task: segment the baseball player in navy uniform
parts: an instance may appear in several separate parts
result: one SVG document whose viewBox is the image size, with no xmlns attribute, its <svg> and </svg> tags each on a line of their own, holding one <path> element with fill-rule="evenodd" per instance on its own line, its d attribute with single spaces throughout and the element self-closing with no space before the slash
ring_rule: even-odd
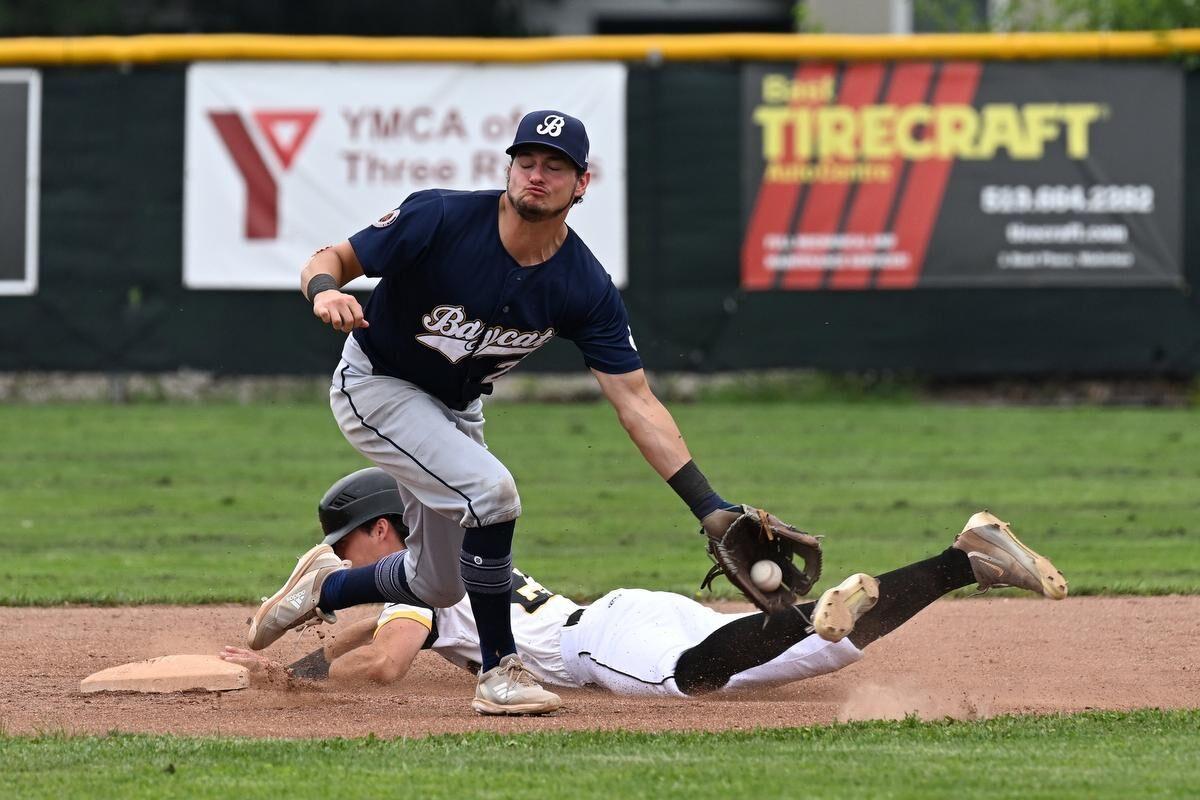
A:
<svg viewBox="0 0 1200 800">
<path fill-rule="evenodd" d="M 773 617 L 767 626 L 762 613 L 721 614 L 678 594 L 637 589 L 616 589 L 585 608 L 548 589 L 523 572 L 513 568 L 510 593 L 504 597 L 519 655 L 534 679 L 553 686 L 602 688 L 618 694 L 679 697 L 771 687 L 834 671 L 862 659 L 862 649 L 899 626 L 947 592 L 977 583 L 984 588 L 1001 584 L 1019 586 L 1058 600 L 1067 594 L 1066 582 L 1050 562 L 1021 543 L 1004 523 L 985 511 L 972 516 L 951 547 L 934 557 L 873 577 L 859 572 L 823 594 L 816 603 L 797 604 L 795 614 Z M 333 642 L 290 666 L 299 677 L 390 683 L 402 679 L 419 650 L 431 649 L 458 666 L 477 672 L 480 636 L 470 601 L 464 599 L 443 610 L 426 603 L 390 602 L 376 618 L 368 618 L 331 637 Z M 384 560 L 404 551 L 406 503 L 389 473 L 370 467 L 340 479 L 326 494 L 318 507 L 326 545 L 356 566 Z M 254 668 L 268 665 L 264 656 L 227 646 L 221 657 Z"/>
<path fill-rule="evenodd" d="M 344 436 L 359 452 L 394 478 L 404 501 L 404 523 L 410 532 L 407 548 L 372 565 L 349 570 L 326 544 L 305 553 L 284 586 L 263 604 L 252 620 L 248 641 L 254 650 L 267 646 L 290 628 L 335 619 L 334 610 L 361 603 L 390 602 L 429 608 L 453 608 L 466 595 L 479 633 L 481 674 L 472 708 L 483 714 L 544 713 L 558 708 L 560 698 L 536 685 L 518 657 L 510 621 L 511 543 L 522 505 L 512 475 L 484 444 L 481 396 L 490 393 L 494 382 L 557 335 L 574 341 L 636 447 L 693 511 L 704 528 L 724 529 L 734 507 L 713 490 L 694 463 L 673 418 L 649 389 L 619 293 L 598 261 L 565 220 L 589 188 L 588 138 L 582 121 L 559 111 L 543 110 L 525 115 L 507 152 L 512 157 L 505 190 L 470 192 L 431 190 L 413 193 L 396 209 L 343 242 L 317 252 L 302 270 L 301 285 L 318 319 L 349 335 L 333 377 L 330 404 Z M 361 275 L 381 278 L 364 307 L 339 287 Z"/>
</svg>

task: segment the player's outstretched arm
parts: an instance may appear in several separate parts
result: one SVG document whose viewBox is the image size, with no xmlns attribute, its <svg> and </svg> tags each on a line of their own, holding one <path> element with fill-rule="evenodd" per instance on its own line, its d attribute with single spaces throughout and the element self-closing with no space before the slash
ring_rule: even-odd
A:
<svg viewBox="0 0 1200 800">
<path fill-rule="evenodd" d="M 714 537 L 721 535 L 740 512 L 735 505 L 727 502 L 714 491 L 692 460 L 686 444 L 672 416 L 650 389 L 644 371 L 640 369 L 625 374 L 608 374 L 592 369 L 605 396 L 616 410 L 620 422 L 648 462 L 688 505 L 707 531 Z"/>
<path fill-rule="evenodd" d="M 301 273 L 300 290 L 312 304 L 314 315 L 337 330 L 348 333 L 355 329 L 368 327 L 369 323 L 364 319 L 361 305 L 353 295 L 341 292 L 340 288 L 355 278 L 365 273 L 349 241 L 345 240 L 337 244 L 317 251 L 306 264 Z"/>
<path fill-rule="evenodd" d="M 709 535 L 719 536 L 741 512 L 736 505 L 724 501 L 712 488 L 693 462 L 686 444 L 672 416 L 652 392 L 642 369 L 622 374 L 607 374 L 592 369 L 604 394 L 615 409 L 622 425 L 648 462 L 688 505 L 707 531 L 713 520 L 718 520 Z"/>
<path fill-rule="evenodd" d="M 330 679 L 345 683 L 355 683 L 370 682 L 388 684 L 400 681 L 408 671 L 429 633 L 428 629 L 420 623 L 409 619 L 396 619 L 381 627 L 370 644 L 357 648 L 334 660 L 330 666 Z"/>
<path fill-rule="evenodd" d="M 622 374 L 608 374 L 592 369 L 602 391 L 617 413 L 619 421 L 647 461 L 665 481 L 692 459 L 687 446 L 672 416 L 653 393 L 642 369 Z"/>
<path fill-rule="evenodd" d="M 623 374 L 607 374 L 593 370 L 604 394 L 617 411 L 619 420 L 648 462 L 689 507 L 708 537 L 710 554 L 716 565 L 701 585 L 708 585 L 715 574 L 722 573 L 764 612 L 775 613 L 790 608 L 798 594 L 805 595 L 820 575 L 820 541 L 760 509 L 729 503 L 716 492 L 691 458 L 683 438 L 670 414 L 651 392 L 642 369 Z M 756 582 L 752 578 L 752 567 L 765 559 L 779 568 Z M 802 571 L 795 567 L 792 556 L 803 555 L 805 566 Z"/>
<path fill-rule="evenodd" d="M 373 619 L 357 623 L 355 628 L 325 647 L 317 650 L 289 666 L 296 678 L 327 679 L 348 684 L 397 682 L 406 674 L 428 634 L 428 630 L 418 622 L 402 619 L 393 621 L 384 626 L 372 641 L 370 635 L 375 623 Z M 282 665 L 256 652 L 227 645 L 219 655 L 223 660 L 244 666 L 250 670 L 252 679 L 269 679 L 273 672 L 284 670 Z"/>
</svg>

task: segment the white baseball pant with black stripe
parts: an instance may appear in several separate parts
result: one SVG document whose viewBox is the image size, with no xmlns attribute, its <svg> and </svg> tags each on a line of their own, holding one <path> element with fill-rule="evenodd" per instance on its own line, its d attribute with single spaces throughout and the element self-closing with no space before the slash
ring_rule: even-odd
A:
<svg viewBox="0 0 1200 800">
<path fill-rule="evenodd" d="M 599 687 L 620 695 L 688 697 L 675 683 L 675 669 L 682 653 L 702 643 L 710 635 L 742 614 L 722 614 L 678 594 L 638 589 L 616 589 L 585 608 L 576 625 L 561 627 L 560 652 L 566 669 L 580 685 Z M 863 658 L 862 652 L 848 637 L 834 644 L 811 634 L 767 662 L 734 674 L 720 691 L 729 692 L 772 687 L 836 671 Z"/>
<path fill-rule="evenodd" d="M 361 454 L 395 478 L 405 504 L 404 521 L 410 532 L 407 538 L 406 575 L 411 592 L 435 608 L 449 608 L 465 596 L 458 563 L 465 529 L 514 520 L 521 514 L 520 499 L 511 473 L 486 447 L 483 436 L 482 400 L 477 399 L 462 411 L 455 411 L 411 382 L 387 376 L 373 375 L 370 362 L 352 335 L 348 337 L 333 377 L 330 394 L 332 410 L 345 437 Z"/>
</svg>

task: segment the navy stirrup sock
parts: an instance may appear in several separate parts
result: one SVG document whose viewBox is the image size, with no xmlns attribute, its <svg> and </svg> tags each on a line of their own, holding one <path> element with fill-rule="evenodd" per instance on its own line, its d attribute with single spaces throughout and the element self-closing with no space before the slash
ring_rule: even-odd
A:
<svg viewBox="0 0 1200 800">
<path fill-rule="evenodd" d="M 465 531 L 460 562 L 460 570 L 479 633 L 481 653 L 481 671 L 485 672 L 495 667 L 504 656 L 515 653 L 516 649 L 511 630 L 510 599 L 512 573 L 511 544 L 515 527 L 515 520 Z"/>
<path fill-rule="evenodd" d="M 374 564 L 334 572 L 326 578 L 321 588 L 321 596 L 318 605 L 322 611 L 329 612 L 357 605 L 387 602 L 397 602 L 427 606 L 409 590 L 404 568 L 405 551 L 390 554 Z"/>
<path fill-rule="evenodd" d="M 375 564 L 369 566 L 336 571 L 327 577 L 321 587 L 318 607 L 326 613 L 357 605 L 384 601 L 376 588 L 374 576 Z"/>
</svg>

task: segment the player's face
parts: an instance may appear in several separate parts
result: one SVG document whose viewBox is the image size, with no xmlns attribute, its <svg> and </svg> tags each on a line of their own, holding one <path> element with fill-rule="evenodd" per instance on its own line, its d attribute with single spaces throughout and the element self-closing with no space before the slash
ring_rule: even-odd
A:
<svg viewBox="0 0 1200 800">
<path fill-rule="evenodd" d="M 354 530 L 336 543 L 333 547 L 335 553 L 339 558 L 351 561 L 353 567 L 360 567 L 375 563 L 385 556 L 404 549 L 393 529 L 381 522 L 374 527 L 365 527 Z"/>
<path fill-rule="evenodd" d="M 524 220 L 532 222 L 552 219 L 564 214 L 574 203 L 576 197 L 581 196 L 588 182 L 589 174 L 578 175 L 574 164 L 561 152 L 548 148 L 531 147 L 518 150 L 515 154 L 509 173 L 506 191 L 509 202 Z"/>
</svg>

